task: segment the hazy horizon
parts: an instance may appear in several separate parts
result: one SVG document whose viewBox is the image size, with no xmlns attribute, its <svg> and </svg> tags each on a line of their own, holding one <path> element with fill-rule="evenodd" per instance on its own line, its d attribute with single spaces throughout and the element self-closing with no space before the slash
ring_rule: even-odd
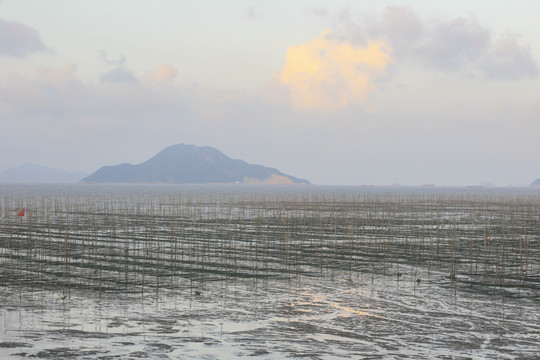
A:
<svg viewBox="0 0 540 360">
<path fill-rule="evenodd" d="M 539 89 L 540 25 L 536 19 L 540 3 L 532 1 L 456 1 L 452 2 L 384 1 L 361 3 L 343 1 L 231 2 L 139 1 L 95 2 L 0 0 L 0 171 L 30 163 L 63 170 L 92 173 L 102 166 L 143 162 L 166 147 L 180 143 L 214 147 L 230 157 L 270 167 L 320 185 L 480 185 L 515 186 L 528 185 L 540 176 L 540 158 L 536 150 L 540 128 L 540 100 Z"/>
</svg>

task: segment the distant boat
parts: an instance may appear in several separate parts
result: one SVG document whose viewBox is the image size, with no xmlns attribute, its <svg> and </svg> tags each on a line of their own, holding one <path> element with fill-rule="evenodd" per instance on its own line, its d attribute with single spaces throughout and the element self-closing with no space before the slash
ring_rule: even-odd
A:
<svg viewBox="0 0 540 360">
<path fill-rule="evenodd" d="M 25 216 L 25 208 L 21 208 L 23 209 L 19 211 L 18 216 L 20 217 Z"/>
</svg>

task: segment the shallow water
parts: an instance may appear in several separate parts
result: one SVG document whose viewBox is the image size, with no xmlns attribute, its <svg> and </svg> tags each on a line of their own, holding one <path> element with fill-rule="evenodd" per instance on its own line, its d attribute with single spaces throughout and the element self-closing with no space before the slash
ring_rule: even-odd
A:
<svg viewBox="0 0 540 360">
<path fill-rule="evenodd" d="M 290 187 L 250 198 L 251 188 L 225 188 L 131 187 L 122 192 L 116 187 L 71 187 L 66 193 L 56 187 L 34 188 L 15 186 L 3 192 L 0 231 L 0 358 L 88 359 L 139 358 L 189 359 L 378 358 L 536 359 L 540 350 L 540 235 L 538 194 L 531 190 L 514 193 L 502 191 L 481 195 L 466 188 L 466 195 L 454 189 L 420 194 L 404 189 L 388 194 L 362 188 L 351 198 L 329 190 L 301 190 L 308 197 L 295 200 Z M 8 218 L 21 205 L 29 206 L 28 219 Z M 187 190 L 196 192 L 175 202 L 168 195 Z"/>
</svg>

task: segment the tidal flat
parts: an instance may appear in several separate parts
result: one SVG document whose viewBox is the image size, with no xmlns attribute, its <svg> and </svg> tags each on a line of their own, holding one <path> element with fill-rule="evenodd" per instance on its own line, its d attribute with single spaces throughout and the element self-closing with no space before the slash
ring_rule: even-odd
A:
<svg viewBox="0 0 540 360">
<path fill-rule="evenodd" d="M 282 186 L 94 185 L 13 185 L 0 186 L 0 358 L 99 359 L 127 358 L 216 359 L 256 358 L 265 359 L 300 358 L 316 359 L 357 358 L 384 358 L 535 359 L 540 351 L 540 189 L 505 189 Z M 25 207 L 25 216 L 16 216 Z"/>
</svg>

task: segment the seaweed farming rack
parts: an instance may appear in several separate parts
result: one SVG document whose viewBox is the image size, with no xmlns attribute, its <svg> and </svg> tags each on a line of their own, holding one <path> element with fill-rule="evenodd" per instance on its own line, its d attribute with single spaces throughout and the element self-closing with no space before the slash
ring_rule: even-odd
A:
<svg viewBox="0 0 540 360">
<path fill-rule="evenodd" d="M 523 296 L 540 297 L 540 198 L 538 194 L 516 195 L 337 193 L 264 193 L 172 192 L 155 194 L 32 194 L 0 193 L 0 277 L 2 285 L 21 286 L 34 289 L 55 288 L 67 295 L 72 289 L 86 289 L 98 292 L 158 292 L 163 289 L 193 288 L 197 283 L 211 281 L 232 281 L 236 278 L 251 278 L 255 281 L 266 278 L 286 279 L 332 275 L 336 271 L 347 271 L 351 279 L 371 279 L 379 273 L 399 277 L 406 272 L 415 280 L 436 274 L 448 280 Z M 23 206 L 26 210 L 25 216 L 16 216 Z"/>
</svg>

